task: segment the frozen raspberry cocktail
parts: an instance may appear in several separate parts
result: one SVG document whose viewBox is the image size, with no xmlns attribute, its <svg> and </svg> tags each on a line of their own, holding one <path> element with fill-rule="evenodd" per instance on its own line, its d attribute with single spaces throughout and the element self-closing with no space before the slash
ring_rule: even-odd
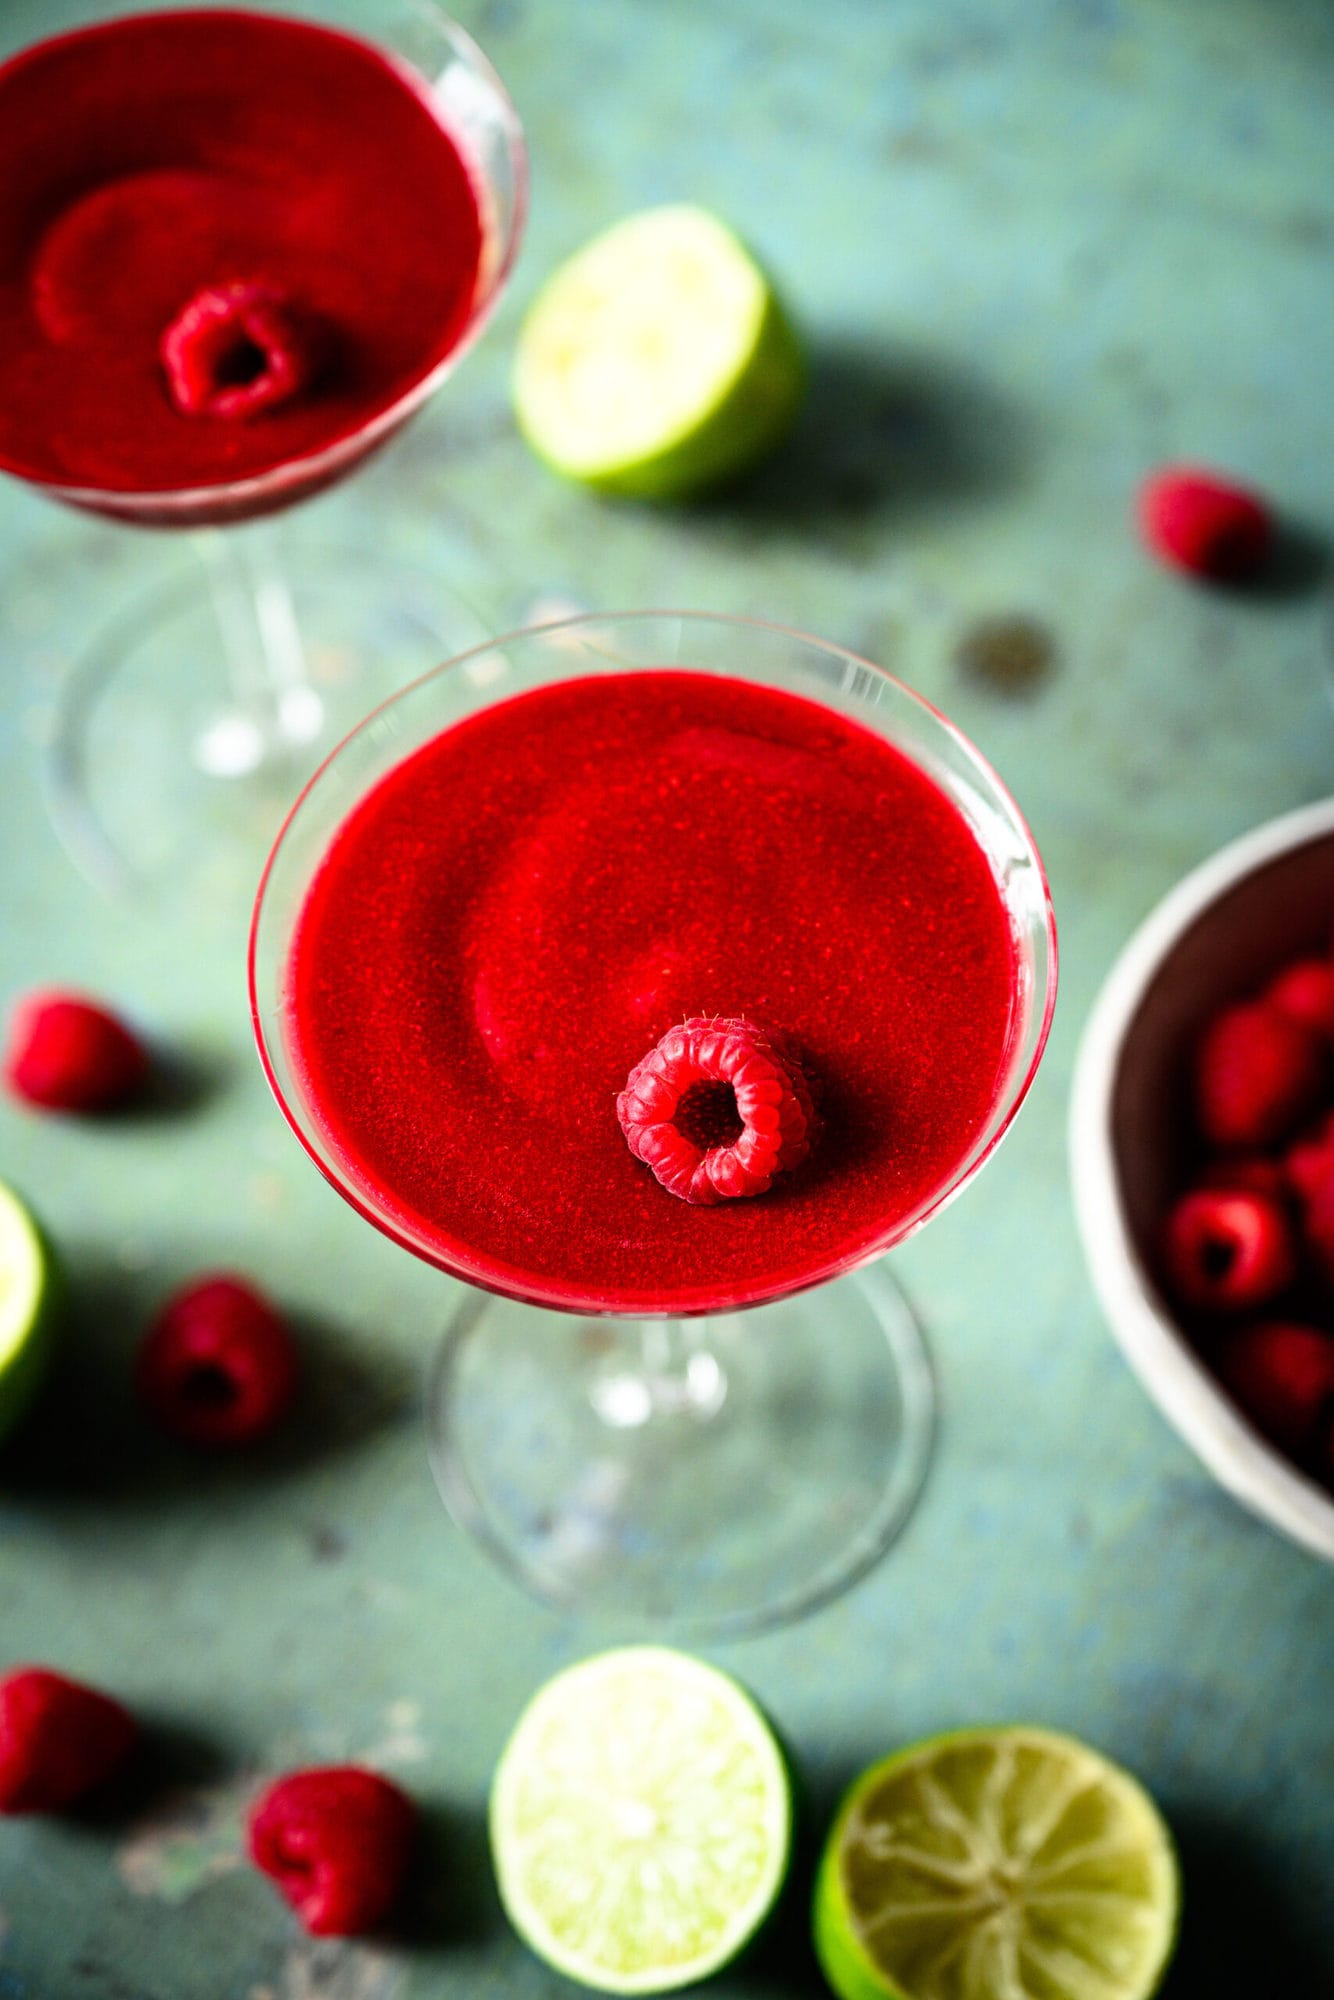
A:
<svg viewBox="0 0 1334 2000">
<path fill-rule="evenodd" d="M 493 644 L 405 690 L 349 739 L 303 794 L 271 861 L 255 916 L 252 987 L 262 1051 L 285 1114 L 348 1201 L 411 1250 L 498 1297 L 466 1307 L 431 1388 L 437 1469 L 449 1500 L 515 1568 L 551 1596 L 613 1602 L 629 1575 L 631 1608 L 714 1623 L 780 1616 L 862 1567 L 901 1519 L 920 1472 L 927 1430 L 922 1363 L 911 1321 L 878 1269 L 819 1293 L 812 1286 L 864 1267 L 955 1193 L 997 1141 L 1029 1083 L 1044 1041 L 1055 987 L 1050 910 L 1037 853 L 999 783 L 946 721 L 890 677 L 815 640 L 739 620 L 647 614 L 540 628 Z M 744 1527 L 767 1521 L 762 1578 Z"/>
<path fill-rule="evenodd" d="M 75 654 L 57 730 L 55 798 L 62 829 L 99 874 L 132 878 L 165 872 L 247 818 L 205 781 L 277 772 L 283 793 L 382 694 L 484 630 L 441 580 L 420 579 L 378 553 L 374 566 L 245 525 L 315 494 L 356 467 L 417 412 L 479 334 L 512 266 L 523 219 L 527 169 L 517 117 L 489 63 L 432 0 L 391 0 L 376 16 L 383 47 L 317 22 L 231 8 L 176 8 L 112 16 L 20 51 L 0 68 L 0 469 L 45 495 L 127 523 L 202 529 L 193 554 L 142 550 L 140 569 L 157 580 Z M 122 781 L 132 754 L 140 783 Z"/>
<path fill-rule="evenodd" d="M 720 676 L 644 672 L 576 678 L 495 704 L 439 735 L 381 780 L 340 828 L 312 885 L 294 935 L 288 977 L 290 1051 L 300 1086 L 348 1182 L 370 1204 L 408 1226 L 439 1262 L 485 1285 L 582 1311 L 717 1311 L 807 1284 L 860 1258 L 929 1205 L 984 1127 L 1002 1079 L 1014 1001 L 1016 948 L 1000 888 L 974 833 L 942 790 L 882 736 L 799 695 Z M 820 1104 L 823 1131 L 806 1159 L 759 1195 L 701 1207 L 668 1193 L 627 1143 L 616 1105 L 636 1065 L 674 1023 L 705 1016 L 751 1018 L 790 1039 Z"/>
<path fill-rule="evenodd" d="M 365 42 L 310 22 L 210 8 L 121 17 L 36 45 L 0 68 L 0 363 L 9 390 L 0 406 L 0 469 L 99 510 L 173 522 L 249 514 L 299 497 L 376 443 L 471 328 L 485 238 L 477 180 L 419 77 Z"/>
</svg>

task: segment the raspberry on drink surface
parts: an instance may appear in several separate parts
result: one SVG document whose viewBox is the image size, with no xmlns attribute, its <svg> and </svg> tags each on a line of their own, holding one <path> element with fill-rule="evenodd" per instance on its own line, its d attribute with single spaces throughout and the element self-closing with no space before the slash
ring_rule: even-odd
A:
<svg viewBox="0 0 1334 2000">
<path fill-rule="evenodd" d="M 691 1204 L 708 1205 L 767 1192 L 778 1174 L 790 1171 L 806 1160 L 819 1129 L 808 1080 L 785 1040 L 743 1017 L 698 1017 L 668 1031 L 634 1068 L 617 1100 L 617 1115 L 630 1150 L 649 1167 L 664 1189 Z"/>
<path fill-rule="evenodd" d="M 106 1782 L 126 1760 L 139 1734 L 136 1720 L 122 1704 L 90 1686 L 41 1666 L 15 1668 L 0 1679 L 0 1814 L 56 1813 Z"/>
<path fill-rule="evenodd" d="M 21 997 L 12 1011 L 3 1063 L 4 1078 L 12 1093 L 43 1110 L 83 1113 L 111 1110 L 132 1098 L 147 1078 L 150 1065 L 148 1052 L 132 1030 L 106 1006 L 84 995 L 56 989 L 37 989 Z"/>
<path fill-rule="evenodd" d="M 270 1432 L 286 1413 L 296 1389 L 298 1369 L 295 1347 L 285 1322 L 270 1303 L 246 1280 L 225 1273 L 198 1280 L 174 1294 L 162 1309 L 139 1350 L 136 1385 L 145 1404 L 163 1429 L 190 1444 L 225 1447 L 246 1444 Z"/>
<path fill-rule="evenodd" d="M 243 280 L 203 288 L 187 302 L 163 334 L 160 352 L 171 398 L 184 415 L 249 420 L 290 401 L 310 385 L 316 371 L 315 341 L 311 326 L 280 287 L 263 280 Z"/>
<path fill-rule="evenodd" d="M 248 1827 L 249 1852 L 254 1865 L 271 1878 L 311 1935 L 357 1935 L 376 1928 L 399 1897 L 411 1858 L 418 1814 L 412 1801 L 392 1780 L 355 1765 L 299 1770 L 276 1779 L 253 1804 Z"/>
</svg>

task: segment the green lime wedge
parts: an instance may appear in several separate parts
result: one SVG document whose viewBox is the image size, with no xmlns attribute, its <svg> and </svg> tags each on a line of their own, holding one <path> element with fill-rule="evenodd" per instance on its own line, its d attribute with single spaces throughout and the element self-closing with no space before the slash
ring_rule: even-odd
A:
<svg viewBox="0 0 1334 2000">
<path fill-rule="evenodd" d="M 668 1648 L 639 1646 L 602 1653 L 566 1670 L 545 1685 L 524 1711 L 498 1764 L 491 1793 L 490 1835 L 501 1900 L 519 1936 L 550 1966 L 583 1985 L 621 1995 L 665 1992 L 704 1978 L 737 1957 L 771 1910 L 789 1865 L 793 1800 L 788 1771 L 774 1734 L 754 1701 L 736 1682 L 710 1665 Z"/>
<path fill-rule="evenodd" d="M 841 2000 L 1144 2000 L 1156 1990 L 1175 1943 L 1179 1903 L 1178 1873 L 1172 1840 L 1152 1800 L 1131 1776 L 1074 1738 L 1023 1726 L 969 1730 L 922 1742 L 870 1768 L 851 1788 L 840 1808 L 818 1869 L 813 1938 L 827 1979 Z"/>
<path fill-rule="evenodd" d="M 519 426 L 538 455 L 562 475 L 607 492 L 654 500 L 680 499 L 735 475 L 770 448 L 790 425 L 801 398 L 805 374 L 797 339 L 762 269 L 735 234 L 710 213 L 692 205 L 671 205 L 634 214 L 597 237 L 557 269 L 540 291 L 520 328 L 513 392 Z"/>
<path fill-rule="evenodd" d="M 15 1191 L 0 1181 L 0 1442 L 16 1426 L 39 1386 L 52 1346 L 61 1285 L 53 1254 L 31 1212 Z"/>
</svg>

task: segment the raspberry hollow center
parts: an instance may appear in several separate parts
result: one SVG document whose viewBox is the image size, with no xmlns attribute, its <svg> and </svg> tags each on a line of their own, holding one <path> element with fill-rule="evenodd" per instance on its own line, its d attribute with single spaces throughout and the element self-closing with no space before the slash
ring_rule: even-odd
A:
<svg viewBox="0 0 1334 2000">
<path fill-rule="evenodd" d="M 738 1108 L 735 1091 L 729 1083 L 712 1081 L 700 1081 L 689 1086 L 678 1101 L 674 1120 L 677 1130 L 693 1145 L 705 1153 L 715 1147 L 734 1145 L 744 1132 L 745 1125 Z"/>
</svg>

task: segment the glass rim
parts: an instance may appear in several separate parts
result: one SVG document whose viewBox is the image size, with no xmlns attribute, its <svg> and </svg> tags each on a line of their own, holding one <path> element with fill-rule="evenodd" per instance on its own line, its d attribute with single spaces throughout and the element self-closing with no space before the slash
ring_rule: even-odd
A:
<svg viewBox="0 0 1334 2000">
<path fill-rule="evenodd" d="M 419 1260 L 476 1289 L 545 1308 L 608 1318 L 690 1317 L 761 1306 L 829 1282 L 869 1265 L 909 1238 L 958 1196 L 989 1160 L 1012 1125 L 1035 1079 L 1050 1033 L 1057 998 L 1059 951 L 1055 914 L 1046 867 L 1024 814 L 986 756 L 932 701 L 885 668 L 846 647 L 780 623 L 739 614 L 645 608 L 628 611 L 590 612 L 519 627 L 477 644 L 405 684 L 368 713 L 328 753 L 302 787 L 279 827 L 261 873 L 252 911 L 247 945 L 247 982 L 253 1032 L 262 1069 L 283 1118 L 328 1183 L 370 1224 Z M 1004 1076 L 992 1109 L 953 1175 L 922 1204 L 879 1235 L 832 1256 L 810 1272 L 760 1288 L 742 1302 L 718 1302 L 717 1286 L 675 1296 L 667 1307 L 636 1304 L 601 1306 L 594 1301 L 557 1297 L 515 1274 L 514 1284 L 474 1273 L 464 1262 L 419 1241 L 316 1150 L 274 1062 L 259 992 L 259 961 L 270 887 L 291 833 L 318 788 L 349 747 L 397 705 L 480 656 L 544 636 L 656 621 L 761 632 L 871 672 L 926 714 L 948 736 L 1006 812 L 1032 860 L 1042 915 L 1040 938 L 1045 953 L 1040 1012 L 1036 1009 L 1018 1046 L 1031 1042 L 1020 1072 Z M 421 744 L 402 747 L 401 763 Z M 685 665 L 679 671 L 710 671 Z"/>
<path fill-rule="evenodd" d="M 199 485 L 158 488 L 73 484 L 52 474 L 33 473 L 0 457 L 0 473 L 65 504 L 130 520 L 137 514 L 194 514 L 215 508 L 230 510 L 280 498 L 287 485 L 308 489 L 346 462 L 360 460 L 410 418 L 430 398 L 471 349 L 487 326 L 512 273 L 526 224 L 530 186 L 528 146 L 519 113 L 499 73 L 468 30 L 434 0 L 404 0 L 425 19 L 433 20 L 443 37 L 494 92 L 514 180 L 513 213 L 484 296 L 473 301 L 459 337 L 433 365 L 351 433 L 259 472 Z M 0 73 L 35 51 L 128 23 L 152 21 L 162 12 L 232 14 L 256 18 L 256 10 L 244 6 L 206 4 L 135 11 L 83 24 L 32 43 L 0 64 Z M 359 32 L 311 16 L 264 13 L 257 17 L 293 20 L 360 44 L 422 82 L 422 74 L 405 58 Z M 476 179 L 476 163 L 464 152 L 470 179 Z"/>
</svg>

